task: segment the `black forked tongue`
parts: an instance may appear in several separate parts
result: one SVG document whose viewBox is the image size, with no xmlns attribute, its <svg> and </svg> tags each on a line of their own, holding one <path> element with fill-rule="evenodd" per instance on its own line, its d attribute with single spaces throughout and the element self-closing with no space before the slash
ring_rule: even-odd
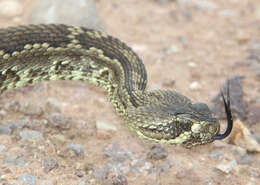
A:
<svg viewBox="0 0 260 185">
<path fill-rule="evenodd" d="M 225 99 L 225 98 L 222 91 L 221 90 L 221 95 L 224 103 L 225 109 L 227 120 L 227 126 L 226 131 L 222 134 L 218 134 L 212 138 L 215 140 L 220 140 L 226 138 L 231 133 L 233 126 L 233 120 L 231 110 L 230 103 L 229 86 L 229 82 L 227 85 L 227 99 Z"/>
</svg>

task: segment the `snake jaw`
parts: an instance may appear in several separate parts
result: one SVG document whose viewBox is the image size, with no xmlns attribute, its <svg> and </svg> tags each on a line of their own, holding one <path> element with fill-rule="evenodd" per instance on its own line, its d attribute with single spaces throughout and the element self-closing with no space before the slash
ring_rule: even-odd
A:
<svg viewBox="0 0 260 185">
<path fill-rule="evenodd" d="M 227 126 L 226 130 L 223 134 L 219 134 L 219 133 L 214 136 L 213 139 L 216 140 L 221 140 L 225 138 L 230 135 L 231 132 L 233 127 L 233 121 L 231 109 L 230 102 L 229 85 L 228 83 L 227 92 L 227 98 L 226 100 L 222 91 L 221 94 L 223 101 L 225 109 L 227 120 Z"/>
</svg>

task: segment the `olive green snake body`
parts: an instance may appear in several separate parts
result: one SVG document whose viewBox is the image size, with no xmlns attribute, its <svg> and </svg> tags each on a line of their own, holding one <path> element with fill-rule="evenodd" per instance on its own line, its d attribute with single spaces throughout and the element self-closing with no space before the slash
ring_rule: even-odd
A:
<svg viewBox="0 0 260 185">
<path fill-rule="evenodd" d="M 151 141 L 168 144 L 176 144 L 188 147 L 209 143 L 217 139 L 222 139 L 230 134 L 232 127 L 232 118 L 228 94 L 227 103 L 223 95 L 229 128 L 223 134 L 219 134 L 220 127 L 217 119 L 213 117 L 207 105 L 203 103 L 194 103 L 186 97 L 174 91 L 166 91 L 160 90 L 146 91 L 147 76 L 145 67 L 141 60 L 133 50 L 121 41 L 105 33 L 81 27 L 53 24 L 48 25 L 36 25 L 20 26 L 0 29 L 0 90 L 2 92 L 8 89 L 20 87 L 28 84 L 40 82 L 46 80 L 65 80 L 86 81 L 102 87 L 107 91 L 110 102 L 114 105 L 116 111 L 124 118 L 126 125 L 140 137 Z"/>
</svg>

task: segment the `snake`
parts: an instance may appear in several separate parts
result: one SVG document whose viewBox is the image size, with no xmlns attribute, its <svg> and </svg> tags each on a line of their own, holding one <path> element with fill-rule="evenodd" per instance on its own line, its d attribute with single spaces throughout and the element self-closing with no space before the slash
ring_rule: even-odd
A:
<svg viewBox="0 0 260 185">
<path fill-rule="evenodd" d="M 123 119 L 126 126 L 133 132 L 141 138 L 155 143 L 180 145 L 188 148 L 213 142 L 213 141 L 223 139 L 230 135 L 233 124 L 230 102 L 229 87 L 227 90 L 227 98 L 222 91 L 223 102 L 225 110 L 227 122 L 227 127 L 224 133 L 220 133 L 220 120 L 214 117 L 207 104 L 200 102 L 194 102 L 185 96 L 173 90 L 146 90 L 147 82 L 147 71 L 142 61 L 134 51 L 122 41 L 104 32 L 84 27 L 73 26 L 61 24 L 39 24 L 37 25 L 22 25 L 0 29 L 0 93 L 10 89 L 36 83 L 43 81 L 58 80 L 67 80 L 88 82 L 97 86 L 104 88 L 107 93 L 109 99 L 116 111 Z"/>
</svg>

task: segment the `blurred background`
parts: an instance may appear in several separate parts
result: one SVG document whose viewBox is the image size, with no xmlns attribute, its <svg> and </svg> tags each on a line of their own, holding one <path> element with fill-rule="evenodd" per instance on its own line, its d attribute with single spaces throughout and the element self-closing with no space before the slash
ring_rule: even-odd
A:
<svg viewBox="0 0 260 185">
<path fill-rule="evenodd" d="M 60 23 L 87 27 L 103 31 L 125 42 L 142 58 L 148 73 L 148 90 L 159 89 L 173 89 L 196 101 L 201 101 L 208 104 L 216 116 L 221 119 L 221 128 L 225 130 L 225 117 L 219 93 L 221 89 L 225 89 L 228 80 L 230 85 L 232 110 L 234 117 L 234 128 L 230 137 L 222 141 L 190 149 L 174 146 L 159 145 L 143 141 L 134 135 L 125 127 L 122 119 L 116 114 L 108 100 L 104 90 L 85 83 L 63 81 L 42 83 L 4 92 L 0 97 L 0 184 L 11 185 L 17 184 L 64 185 L 86 185 L 90 184 L 119 185 L 133 184 L 140 185 L 181 185 L 200 184 L 204 185 L 229 184 L 256 185 L 260 180 L 260 108 L 260 1 L 256 0 L 141 0 L 0 0 L 0 28 L 23 24 Z"/>
</svg>

